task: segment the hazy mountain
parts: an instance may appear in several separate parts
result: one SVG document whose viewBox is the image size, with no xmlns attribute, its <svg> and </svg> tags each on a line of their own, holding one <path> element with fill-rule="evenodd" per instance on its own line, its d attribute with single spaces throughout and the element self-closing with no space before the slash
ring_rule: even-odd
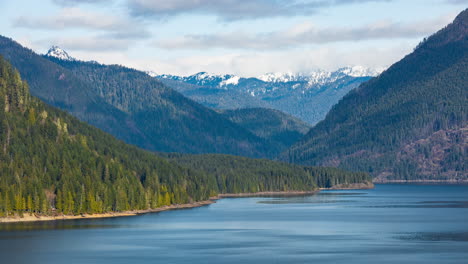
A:
<svg viewBox="0 0 468 264">
<path fill-rule="evenodd" d="M 369 171 L 381 181 L 394 180 L 459 180 L 468 178 L 468 161 L 467 157 L 468 141 L 468 10 L 465 10 L 449 25 L 424 41 L 411 53 L 374 79 L 362 84 L 358 89 L 353 90 L 340 101 L 327 115 L 326 119 L 315 126 L 305 137 L 282 156 L 284 160 L 302 164 L 314 164 L 329 165 L 356 170 Z"/>
<path fill-rule="evenodd" d="M 270 73 L 254 78 L 243 78 L 233 75 L 215 75 L 204 72 L 185 77 L 169 75 L 155 76 L 169 86 L 177 90 L 186 96 L 209 107 L 220 109 L 253 108 L 260 107 L 276 109 L 292 115 L 311 124 L 314 124 L 325 117 L 332 105 L 348 92 L 373 76 L 378 75 L 378 71 L 358 66 L 342 68 L 334 72 L 316 71 L 306 74 L 282 73 Z"/>
</svg>

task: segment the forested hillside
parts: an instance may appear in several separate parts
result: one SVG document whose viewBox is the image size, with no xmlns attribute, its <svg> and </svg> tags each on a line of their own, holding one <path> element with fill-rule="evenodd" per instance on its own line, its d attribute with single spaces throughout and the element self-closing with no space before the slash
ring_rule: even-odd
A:
<svg viewBox="0 0 468 264">
<path fill-rule="evenodd" d="M 449 25 L 424 41 L 411 53 L 377 77 L 363 84 L 359 88 L 352 91 L 333 107 L 324 121 L 317 124 L 303 139 L 282 155 L 283 159 L 292 162 L 311 165 L 326 165 L 361 171 L 368 171 L 380 181 L 399 180 L 444 180 L 455 181 L 468 180 L 468 27 L 468 10 L 465 10 Z"/>
<path fill-rule="evenodd" d="M 285 150 L 296 142 L 308 132 L 310 128 L 310 126 L 304 122 L 294 117 L 277 110 L 265 108 L 249 108 L 245 109 L 225 110 L 217 110 L 226 118 L 248 130 L 254 134 L 268 141 L 272 145 L 281 152 Z"/>
<path fill-rule="evenodd" d="M 148 208 L 175 203 L 183 203 L 206 199 L 217 192 L 215 181 L 207 175 L 172 164 L 155 155 L 125 144 L 99 130 L 77 120 L 66 113 L 47 106 L 29 95 L 28 85 L 20 79 L 20 74 L 0 58 L 0 119 L 1 123 L 0 152 L 0 215 L 28 212 L 44 214 L 62 213 L 66 214 L 93 213 Z"/>
<path fill-rule="evenodd" d="M 98 127 L 124 141 L 149 150 L 194 153 L 224 153 L 257 157 L 272 157 L 278 154 L 279 150 L 270 145 L 266 141 L 223 117 L 214 111 L 190 100 L 142 72 L 116 65 L 111 66 L 88 62 L 58 60 L 52 57 L 42 57 L 30 50 L 22 47 L 11 39 L 0 37 L 0 52 L 24 77 L 30 83 L 31 93 L 48 103 L 67 111 L 84 121 Z"/>
<path fill-rule="evenodd" d="M 0 56 L 0 128 L 0 216 L 20 215 L 26 213 L 44 215 L 96 213 L 154 208 L 165 205 L 185 203 L 204 200 L 221 192 L 242 192 L 251 191 L 254 184 L 267 191 L 290 190 L 313 190 L 317 187 L 313 178 L 298 177 L 292 165 L 283 165 L 270 161 L 267 168 L 275 174 L 265 174 L 255 168 L 265 166 L 255 160 L 244 158 L 235 164 L 245 173 L 220 178 L 210 172 L 207 167 L 186 168 L 148 152 L 122 142 L 96 128 L 84 123 L 64 112 L 48 106 L 30 95 L 27 83 L 21 80 L 20 74 Z M 230 167 L 224 167 L 225 162 L 216 167 L 221 171 L 228 171 Z M 328 176 L 317 169 L 317 176 Z M 340 172 L 341 177 L 347 177 L 347 172 Z M 275 170 L 284 166 L 285 170 Z"/>
<path fill-rule="evenodd" d="M 186 167 L 200 169 L 216 178 L 220 193 L 244 193 L 263 192 L 272 190 L 285 191 L 302 190 L 300 191 L 311 190 L 317 188 L 329 188 L 338 185 L 365 184 L 371 181 L 369 174 L 360 172 L 348 172 L 341 169 L 322 167 L 306 167 L 263 159 L 249 159 L 249 158 L 218 154 L 202 154 L 196 155 L 171 153 L 162 155 Z"/>
</svg>

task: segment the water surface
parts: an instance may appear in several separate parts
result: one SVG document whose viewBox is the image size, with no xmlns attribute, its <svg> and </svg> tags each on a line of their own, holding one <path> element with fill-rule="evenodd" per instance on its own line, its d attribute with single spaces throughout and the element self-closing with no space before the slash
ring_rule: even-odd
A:
<svg viewBox="0 0 468 264">
<path fill-rule="evenodd" d="M 264 197 L 223 199 L 209 206 L 185 210 L 180 210 L 130 217 L 0 225 L 0 253 L 1 263 L 209 263 L 467 263 L 468 255 L 468 186 L 438 185 L 378 185 L 374 190 L 324 191 L 313 196 L 290 197 Z"/>
</svg>

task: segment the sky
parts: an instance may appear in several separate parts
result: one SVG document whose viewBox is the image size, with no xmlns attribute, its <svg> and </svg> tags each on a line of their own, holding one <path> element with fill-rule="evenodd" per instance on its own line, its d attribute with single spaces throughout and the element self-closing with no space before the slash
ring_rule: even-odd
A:
<svg viewBox="0 0 468 264">
<path fill-rule="evenodd" d="M 119 64 L 145 71 L 153 71 L 160 74 L 188 75 L 203 71 L 218 74 L 235 74 L 245 77 L 251 77 L 270 72 L 307 73 L 318 69 L 335 70 L 341 67 L 358 65 L 376 69 L 388 67 L 412 51 L 421 40 L 447 25 L 462 11 L 468 7 L 468 0 L 40 0 L 0 0 L 0 8 L 3 12 L 0 18 L 0 35 L 12 38 L 21 44 L 41 54 L 45 53 L 53 45 L 57 45 L 79 60 L 93 60 L 106 64 Z"/>
</svg>

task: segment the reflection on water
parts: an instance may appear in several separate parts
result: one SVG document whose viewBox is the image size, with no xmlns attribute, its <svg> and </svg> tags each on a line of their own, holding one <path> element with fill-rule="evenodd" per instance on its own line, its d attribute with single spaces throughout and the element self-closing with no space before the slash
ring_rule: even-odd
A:
<svg viewBox="0 0 468 264">
<path fill-rule="evenodd" d="M 223 199 L 212 205 L 188 210 L 169 211 L 132 217 L 12 224 L 0 225 L 0 249 L 1 263 L 113 263 L 285 263 L 405 263 L 465 263 L 468 258 L 468 186 L 378 185 L 375 190 L 351 191 L 326 191 L 310 196 L 282 197 L 264 197 Z"/>
<path fill-rule="evenodd" d="M 421 201 L 423 202 L 409 203 L 399 204 L 377 205 L 367 206 L 365 207 L 376 208 L 468 208 L 468 201 Z"/>
<path fill-rule="evenodd" d="M 4 223 L 0 224 L 0 232 L 15 231 L 23 231 L 46 230 L 55 230 L 78 229 L 85 229 L 108 228 L 119 228 L 126 227 L 123 225 L 99 224 L 92 224 L 93 218 L 88 220 L 76 220 L 54 221 L 33 222 L 13 223 Z M 0 235 L 0 240 L 4 237 Z"/>
<path fill-rule="evenodd" d="M 423 241 L 461 241 L 468 242 L 468 232 L 456 232 L 458 233 L 450 232 L 421 232 L 417 233 L 411 233 L 403 234 L 396 236 L 394 236 L 398 239 L 404 240 Z"/>
</svg>

